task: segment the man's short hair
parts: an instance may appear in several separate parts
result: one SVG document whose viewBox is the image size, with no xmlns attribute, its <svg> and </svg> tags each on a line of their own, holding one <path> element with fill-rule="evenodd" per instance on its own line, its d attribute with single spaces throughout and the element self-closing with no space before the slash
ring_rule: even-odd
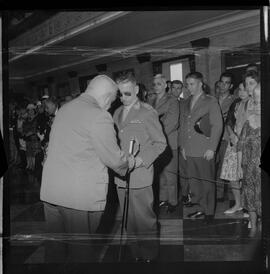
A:
<svg viewBox="0 0 270 274">
<path fill-rule="evenodd" d="M 185 79 L 191 78 L 199 80 L 202 82 L 202 90 L 207 94 L 211 93 L 210 92 L 210 89 L 208 85 L 205 84 L 203 80 L 203 76 L 202 73 L 198 72 L 194 71 L 196 72 L 191 72 L 186 75 Z"/>
<path fill-rule="evenodd" d="M 116 82 L 117 84 L 122 83 L 130 82 L 136 85 L 137 83 L 134 73 L 130 72 L 126 72 L 121 74 L 116 78 Z"/>
<path fill-rule="evenodd" d="M 230 78 L 231 82 L 232 85 L 234 81 L 234 75 L 230 72 L 226 71 L 224 72 L 220 75 L 220 79 L 219 79 L 221 82 L 222 77 Z"/>
<path fill-rule="evenodd" d="M 172 81 L 172 85 L 175 84 L 180 85 L 184 86 L 183 85 L 182 81 L 178 80 L 174 80 Z"/>
<path fill-rule="evenodd" d="M 56 98 L 51 97 L 45 100 L 45 105 L 47 103 L 54 104 L 56 107 L 58 104 L 58 102 Z"/>
<path fill-rule="evenodd" d="M 256 81 L 258 83 L 260 83 L 260 73 L 257 71 L 254 70 L 250 70 L 246 72 L 243 76 L 243 83 L 245 83 L 245 79 L 248 77 L 250 77 Z"/>
<path fill-rule="evenodd" d="M 255 67 L 256 68 L 255 71 L 259 71 L 259 66 L 255 63 L 251 63 L 247 65 L 245 69 L 246 71 L 250 69 L 250 68 L 254 68 Z"/>
<path fill-rule="evenodd" d="M 186 75 L 185 79 L 192 78 L 200 80 L 203 82 L 203 77 L 202 73 L 198 72 L 194 71 L 196 72 L 191 72 Z"/>
<path fill-rule="evenodd" d="M 155 79 L 161 79 L 166 86 L 167 82 L 165 76 L 161 74 L 157 74 L 152 78 Z"/>
</svg>

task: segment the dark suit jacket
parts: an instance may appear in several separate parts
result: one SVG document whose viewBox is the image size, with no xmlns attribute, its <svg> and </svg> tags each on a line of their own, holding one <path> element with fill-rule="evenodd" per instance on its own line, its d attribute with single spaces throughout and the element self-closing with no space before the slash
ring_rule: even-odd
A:
<svg viewBox="0 0 270 274">
<path fill-rule="evenodd" d="M 216 98 L 210 95 L 202 94 L 198 100 L 195 104 L 192 110 L 190 110 L 190 107 L 192 96 L 184 101 L 180 115 L 180 122 L 179 141 L 181 148 L 184 148 L 187 156 L 194 157 L 203 157 L 204 153 L 208 150 L 216 151 L 222 132 L 223 127 L 223 123 L 221 111 L 218 103 Z M 203 134 L 198 133 L 194 128 L 195 123 L 202 117 L 209 114 L 209 124 L 211 128 L 210 131 L 211 133 L 209 138 Z"/>
<path fill-rule="evenodd" d="M 230 107 L 235 99 L 235 96 L 230 94 L 222 101 L 222 103 L 220 105 L 221 110 L 224 123 L 225 123 Z M 223 129 L 222 139 L 229 141 L 229 136 L 228 132 L 226 128 Z"/>
<path fill-rule="evenodd" d="M 129 152 L 129 145 L 130 141 L 133 137 L 137 138 L 140 146 L 138 155 L 142 158 L 144 165 L 131 172 L 130 177 L 130 188 L 140 188 L 152 185 L 153 181 L 153 164 L 156 159 L 165 149 L 167 145 L 165 137 L 162 131 L 161 125 L 159 121 L 157 112 L 148 104 L 139 101 L 133 105 L 124 121 L 122 123 L 122 118 L 123 106 L 117 109 L 113 117 L 115 123 L 118 129 L 118 134 L 121 149 L 127 153 Z M 125 187 L 126 182 L 120 178 L 115 178 L 115 183 L 119 186 Z M 137 150 L 136 145 L 133 149 Z"/>
</svg>

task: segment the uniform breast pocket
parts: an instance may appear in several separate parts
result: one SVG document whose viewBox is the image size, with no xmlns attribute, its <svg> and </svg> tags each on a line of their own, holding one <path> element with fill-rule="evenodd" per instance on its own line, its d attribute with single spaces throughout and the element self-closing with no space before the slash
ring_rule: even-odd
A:
<svg viewBox="0 0 270 274">
<path fill-rule="evenodd" d="M 137 146 L 141 146 L 144 145 L 147 139 L 147 133 L 145 127 L 143 123 L 139 123 L 135 124 L 134 122 L 134 124 L 130 124 L 127 129 L 128 131 L 129 140 L 130 140 L 134 138 L 137 140 L 138 144 L 135 144 L 135 149 Z"/>
</svg>

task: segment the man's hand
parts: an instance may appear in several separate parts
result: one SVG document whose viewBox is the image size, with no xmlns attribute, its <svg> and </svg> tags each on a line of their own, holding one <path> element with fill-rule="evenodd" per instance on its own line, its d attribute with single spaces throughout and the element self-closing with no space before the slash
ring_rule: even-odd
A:
<svg viewBox="0 0 270 274">
<path fill-rule="evenodd" d="M 135 159 L 133 155 L 129 155 L 128 160 L 129 171 L 130 170 L 132 170 L 135 166 Z"/>
<path fill-rule="evenodd" d="M 238 140 L 238 138 L 236 134 L 231 134 L 230 137 L 230 142 L 235 146 L 237 144 Z"/>
<path fill-rule="evenodd" d="M 135 159 L 135 168 L 137 168 L 143 165 L 143 161 L 141 157 L 137 156 Z"/>
<path fill-rule="evenodd" d="M 238 178 L 241 179 L 243 178 L 243 171 L 241 166 L 238 166 Z"/>
<path fill-rule="evenodd" d="M 209 160 L 213 159 L 214 155 L 214 151 L 210 150 L 207 150 L 204 155 L 204 158 L 209 161 Z"/>
<path fill-rule="evenodd" d="M 182 155 L 185 160 L 186 160 L 186 156 L 184 148 L 182 150 Z"/>
</svg>

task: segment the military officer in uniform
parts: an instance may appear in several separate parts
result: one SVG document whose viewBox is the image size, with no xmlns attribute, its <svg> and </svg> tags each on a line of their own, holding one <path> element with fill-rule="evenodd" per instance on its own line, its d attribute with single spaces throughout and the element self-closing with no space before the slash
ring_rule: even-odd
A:
<svg viewBox="0 0 270 274">
<path fill-rule="evenodd" d="M 135 77 L 130 73 L 126 73 L 116 80 L 120 91 L 121 99 L 123 105 L 116 110 L 113 117 L 118 130 L 118 134 L 121 149 L 127 153 L 129 152 L 129 146 L 130 142 L 134 137 L 139 144 L 135 144 L 134 150 L 139 152 L 135 158 L 135 168 L 130 174 L 130 179 L 129 202 L 128 213 L 127 232 L 129 236 L 134 235 L 137 239 L 136 243 L 132 246 L 132 252 L 137 261 L 143 260 L 147 262 L 155 258 L 158 252 L 157 241 L 150 241 L 149 237 L 157 237 L 157 221 L 156 216 L 153 210 L 153 191 L 152 187 L 154 170 L 153 169 L 153 164 L 156 159 L 166 148 L 166 140 L 159 121 L 157 112 L 149 105 L 140 101 L 137 97 L 139 90 Z M 121 209 L 123 211 L 124 198 L 125 194 L 126 181 L 116 176 L 115 181 Z"/>
<path fill-rule="evenodd" d="M 215 97 L 205 94 L 204 90 L 203 75 L 199 72 L 193 72 L 186 75 L 186 82 L 187 88 L 192 95 L 187 99 L 183 105 L 183 114 L 180 118 L 180 144 L 183 156 L 187 163 L 187 174 L 189 178 L 189 184 L 192 197 L 192 202 L 197 204 L 197 210 L 190 214 L 189 217 L 194 218 L 205 217 L 204 222 L 208 223 L 214 218 L 215 198 L 215 186 L 214 182 L 215 176 L 215 154 L 222 132 L 223 124 L 221 110 Z M 196 125 L 201 119 L 208 120 L 209 129 L 207 133 L 197 129 Z"/>
<path fill-rule="evenodd" d="M 165 152 L 159 160 L 159 167 L 160 171 L 159 178 L 159 206 L 168 206 L 168 211 L 171 212 L 175 211 L 178 201 L 177 181 L 178 161 L 178 138 L 179 116 L 179 104 L 173 95 L 166 93 L 166 80 L 164 76 L 158 73 L 153 79 L 153 84 L 156 95 L 155 99 L 153 100 L 152 105 L 156 110 L 158 112 L 159 118 L 163 128 L 163 131 L 167 139 L 168 146 Z"/>
</svg>

